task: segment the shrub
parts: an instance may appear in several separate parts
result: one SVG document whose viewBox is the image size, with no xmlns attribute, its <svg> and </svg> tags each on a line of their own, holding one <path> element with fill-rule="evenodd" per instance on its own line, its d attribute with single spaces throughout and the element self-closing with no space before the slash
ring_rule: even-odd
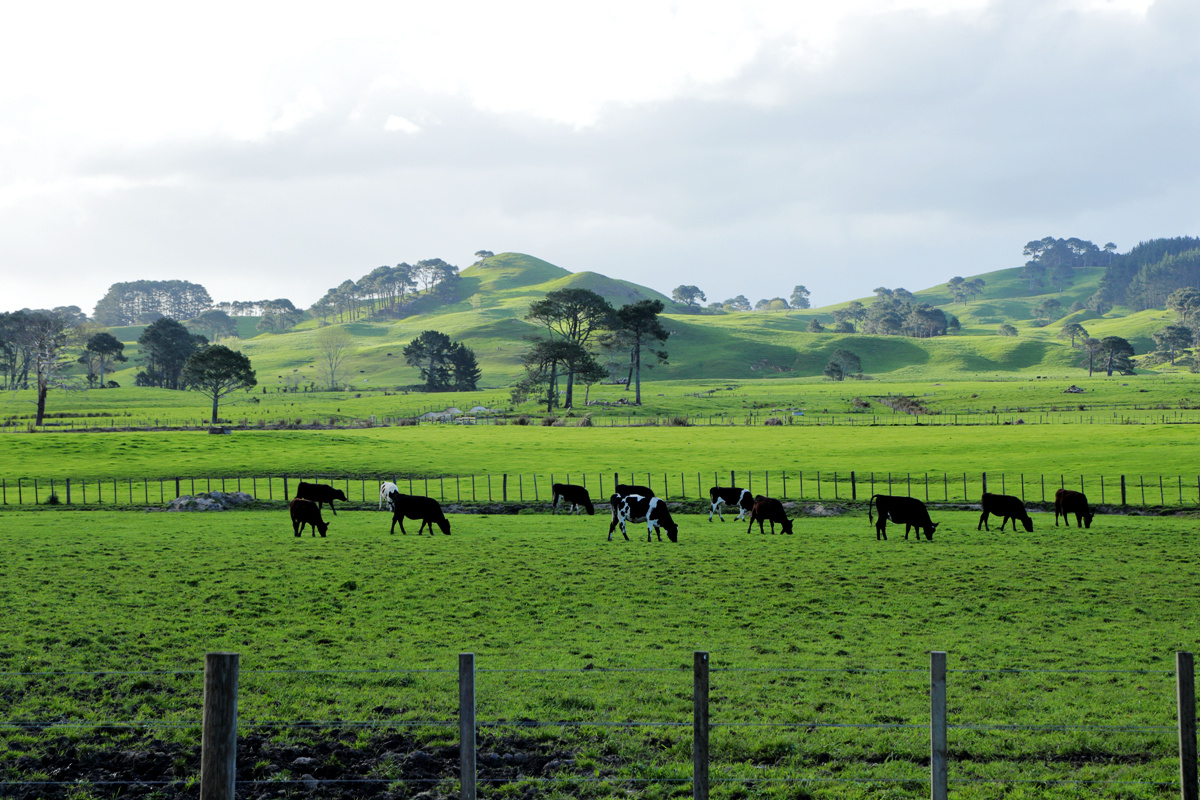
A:
<svg viewBox="0 0 1200 800">
<path fill-rule="evenodd" d="M 593 427 L 592 415 L 590 414 L 586 414 L 578 421 L 578 427 Z"/>
<path fill-rule="evenodd" d="M 521 426 L 526 426 L 530 424 L 530 419 L 528 415 L 523 414 L 518 416 L 513 420 L 513 424 Z"/>
<path fill-rule="evenodd" d="M 45 501 L 45 505 L 59 505 L 61 501 L 60 500 L 56 493 L 52 493 Z"/>
<path fill-rule="evenodd" d="M 415 426 L 418 424 L 416 418 L 402 418 L 397 421 L 396 425 L 403 427 L 411 426 Z"/>
<path fill-rule="evenodd" d="M 545 427 L 552 426 L 558 421 L 556 417 L 552 416 L 547 416 L 542 418 L 541 425 Z"/>
<path fill-rule="evenodd" d="M 779 426 L 784 424 L 781 418 L 775 417 L 770 417 L 765 420 L 763 424 L 767 426 Z"/>
<path fill-rule="evenodd" d="M 691 425 L 686 416 L 674 416 L 668 420 L 668 426 L 681 427 L 689 427 Z"/>
</svg>

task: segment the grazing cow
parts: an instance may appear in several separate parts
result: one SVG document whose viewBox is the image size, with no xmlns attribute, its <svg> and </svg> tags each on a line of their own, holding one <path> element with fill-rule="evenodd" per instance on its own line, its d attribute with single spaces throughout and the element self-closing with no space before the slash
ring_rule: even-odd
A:
<svg viewBox="0 0 1200 800">
<path fill-rule="evenodd" d="M 982 512 L 977 529 L 990 529 L 988 522 L 989 513 L 1002 517 L 1001 532 L 1010 519 L 1015 530 L 1017 519 L 1021 521 L 1027 533 L 1033 531 L 1033 524 L 1022 501 L 1014 496 L 986 493 L 982 494 Z"/>
<path fill-rule="evenodd" d="M 299 482 L 295 497 L 315 501 L 319 507 L 324 503 L 328 503 L 335 516 L 336 510 L 333 504 L 334 499 L 348 502 L 348 498 L 343 491 L 332 486 L 314 483 Z"/>
<path fill-rule="evenodd" d="M 640 495 L 647 498 L 652 498 L 656 496 L 654 492 L 647 486 L 619 484 L 617 484 L 613 492 L 622 497 L 630 495 Z"/>
<path fill-rule="evenodd" d="M 933 533 L 939 523 L 933 523 L 923 502 L 913 498 L 901 496 L 875 495 L 870 498 L 868 518 L 872 521 L 871 507 L 877 506 L 880 517 L 876 523 L 877 539 L 886 539 L 886 525 L 889 518 L 896 524 L 905 523 L 905 539 L 908 539 L 910 527 L 916 529 L 918 542 L 922 531 L 925 533 L 927 540 L 932 540 Z"/>
<path fill-rule="evenodd" d="M 320 507 L 313 501 L 300 498 L 295 498 L 290 501 L 289 509 L 295 536 L 299 538 L 306 524 L 310 526 L 314 537 L 319 533 L 324 538 L 328 529 L 328 524 L 322 520 Z"/>
<path fill-rule="evenodd" d="M 557 509 L 560 499 L 571 506 L 569 513 L 575 514 L 581 509 L 586 510 L 587 515 L 594 515 L 594 507 L 587 489 L 583 486 L 555 483 L 552 486 L 553 496 L 552 505 L 553 513 L 557 513 Z"/>
<path fill-rule="evenodd" d="M 396 484 L 387 481 L 381 483 L 379 495 L 380 496 L 379 509 L 382 510 L 386 506 L 389 511 L 393 510 L 390 498 L 391 493 L 400 493 Z"/>
<path fill-rule="evenodd" d="M 1089 506 L 1086 496 L 1080 492 L 1060 488 L 1055 495 L 1055 523 L 1057 527 L 1060 513 L 1069 528 L 1069 519 L 1068 514 L 1075 514 L 1078 527 L 1089 528 L 1094 515 Z"/>
<path fill-rule="evenodd" d="M 774 527 L 776 522 L 780 523 L 782 534 L 793 534 L 793 521 L 787 518 L 785 509 L 779 500 L 759 495 L 754 498 L 754 502 L 750 515 L 750 522 L 747 532 L 752 530 L 753 523 L 757 520 L 760 526 L 760 533 L 764 533 L 763 526 L 764 521 L 770 521 L 773 535 L 775 531 Z"/>
<path fill-rule="evenodd" d="M 421 535 L 427 524 L 432 535 L 434 523 L 440 528 L 443 534 L 450 535 L 450 524 L 437 501 L 428 497 L 402 494 L 397 491 L 390 494 L 390 500 L 393 513 L 393 518 L 390 533 L 394 534 L 395 524 L 399 522 L 402 534 L 406 534 L 403 522 L 404 518 L 423 521 L 417 535 Z"/>
<path fill-rule="evenodd" d="M 626 530 L 626 523 L 645 521 L 648 529 L 647 542 L 651 541 L 651 535 L 657 532 L 658 540 L 662 541 L 662 530 L 666 530 L 670 542 L 677 542 L 678 527 L 671 517 L 665 501 L 655 497 L 646 497 L 634 494 L 622 497 L 614 493 L 610 498 L 612 509 L 612 521 L 607 539 L 611 542 L 613 530 L 619 523 L 624 538 L 629 540 Z"/>
<path fill-rule="evenodd" d="M 715 511 L 723 523 L 722 507 L 726 505 L 738 508 L 737 521 L 741 521 L 754 505 L 754 501 L 748 489 L 735 487 L 712 487 L 709 491 L 711 506 L 709 517 L 710 522 Z"/>
</svg>

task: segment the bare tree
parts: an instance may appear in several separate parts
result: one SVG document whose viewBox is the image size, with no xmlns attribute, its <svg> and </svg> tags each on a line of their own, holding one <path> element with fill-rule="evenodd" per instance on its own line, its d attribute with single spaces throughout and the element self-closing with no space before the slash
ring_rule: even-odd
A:
<svg viewBox="0 0 1200 800">
<path fill-rule="evenodd" d="M 29 314 L 21 334 L 24 344 L 32 354 L 32 369 L 36 382 L 37 398 L 36 425 L 43 424 L 47 394 L 51 388 L 74 388 L 64 373 L 73 360 L 67 354 L 67 349 L 76 344 L 78 325 L 76 321 L 56 311 L 36 311 Z"/>
<path fill-rule="evenodd" d="M 354 341 L 353 337 L 342 327 L 336 326 L 329 326 L 318 331 L 316 335 L 318 355 L 318 368 L 322 376 L 331 389 L 335 389 L 339 386 L 338 381 L 344 363 L 351 353 Z"/>
</svg>

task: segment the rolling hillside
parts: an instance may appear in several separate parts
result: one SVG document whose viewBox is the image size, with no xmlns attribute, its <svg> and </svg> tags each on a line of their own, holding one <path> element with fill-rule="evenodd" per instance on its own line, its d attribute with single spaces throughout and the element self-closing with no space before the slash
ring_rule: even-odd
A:
<svg viewBox="0 0 1200 800">
<path fill-rule="evenodd" d="M 1074 284 L 1061 293 L 1030 294 L 1017 269 L 982 274 L 986 290 L 972 301 L 955 303 L 946 284 L 915 291 L 916 297 L 960 318 L 960 334 L 927 339 L 807 332 L 812 319 L 828 322 L 837 306 L 776 312 L 698 313 L 651 289 L 591 272 L 572 272 L 528 255 L 502 252 L 464 270 L 451 298 L 419 298 L 401 319 L 368 319 L 340 324 L 354 337 L 354 351 L 347 365 L 354 387 L 394 387 L 418 384 L 417 370 L 404 364 L 403 347 L 423 330 L 437 329 L 475 350 L 483 373 L 482 387 L 509 386 L 519 373 L 528 338 L 541 330 L 524 319 L 530 303 L 551 291 L 571 287 L 591 289 L 617 306 L 648 298 L 664 302 L 670 363 L 644 369 L 642 381 L 771 378 L 819 378 L 833 351 L 845 348 L 858 354 L 868 375 L 900 380 L 968 374 L 974 377 L 1077 373 L 1078 352 L 1056 337 L 1064 324 L 1080 321 L 1093 336 L 1117 335 L 1128 339 L 1140 355 L 1152 347 L 1151 334 L 1172 320 L 1172 313 L 1156 309 L 1132 314 L 1121 307 L 1102 317 L 1083 309 L 1045 327 L 1036 327 L 1031 310 L 1046 297 L 1056 297 L 1066 309 L 1093 293 L 1103 270 L 1080 270 Z M 314 319 L 284 334 L 254 334 L 252 317 L 240 319 L 237 346 L 253 360 L 264 386 L 291 380 L 319 382 Z M 123 385 L 132 385 L 136 367 L 136 345 L 129 351 L 130 367 L 114 375 Z M 125 342 L 135 342 L 141 328 L 131 327 L 113 331 Z M 1004 322 L 1017 327 L 1016 337 L 997 336 L 995 329 Z M 860 299 L 867 306 L 873 297 Z"/>
</svg>

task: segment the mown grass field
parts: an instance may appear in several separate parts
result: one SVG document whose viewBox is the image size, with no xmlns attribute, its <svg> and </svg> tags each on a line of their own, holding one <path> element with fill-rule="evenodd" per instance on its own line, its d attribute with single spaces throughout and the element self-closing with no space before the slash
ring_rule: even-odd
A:
<svg viewBox="0 0 1200 800">
<path fill-rule="evenodd" d="M 282 510 L 192 514 L 61 510 L 3 513 L 6 536 L 22 545 L 1 562 L 0 689 L 8 722 L 144 721 L 131 732 L 112 727 L 112 748 L 138 747 L 154 736 L 160 749 L 183 748 L 171 775 L 186 775 L 200 706 L 199 675 L 92 675 L 96 671 L 199 670 L 205 651 L 242 653 L 242 727 L 294 745 L 336 735 L 363 750 L 404 723 L 453 721 L 457 653 L 476 652 L 480 720 L 510 724 L 483 731 L 484 764 L 515 741 L 571 754 L 571 763 L 532 784 L 556 796 L 674 796 L 688 791 L 692 651 L 712 653 L 713 776 L 716 796 L 925 797 L 928 650 L 948 650 L 953 793 L 959 797 L 1166 797 L 1176 794 L 1172 658 L 1176 650 L 1194 650 L 1200 588 L 1194 519 L 1101 516 L 1090 530 L 1056 529 L 1036 513 L 1034 533 L 975 532 L 978 513 L 941 511 L 935 541 L 877 540 L 863 515 L 798 519 L 794 536 L 748 534 L 743 526 L 682 514 L 679 544 L 605 539 L 606 517 L 452 515 L 452 536 L 389 536 L 386 513 L 347 510 L 333 519 L 328 538 L 295 537 Z M 46 746 L 104 750 L 93 728 L 31 728 L 3 726 L 6 780 L 47 779 L 26 760 Z M 429 751 L 453 741 L 453 728 L 420 725 L 404 729 Z M 258 764 L 263 781 L 295 773 Z M 397 777 L 382 763 L 370 778 Z M 74 796 L 105 794 L 99 786 Z"/>
</svg>

